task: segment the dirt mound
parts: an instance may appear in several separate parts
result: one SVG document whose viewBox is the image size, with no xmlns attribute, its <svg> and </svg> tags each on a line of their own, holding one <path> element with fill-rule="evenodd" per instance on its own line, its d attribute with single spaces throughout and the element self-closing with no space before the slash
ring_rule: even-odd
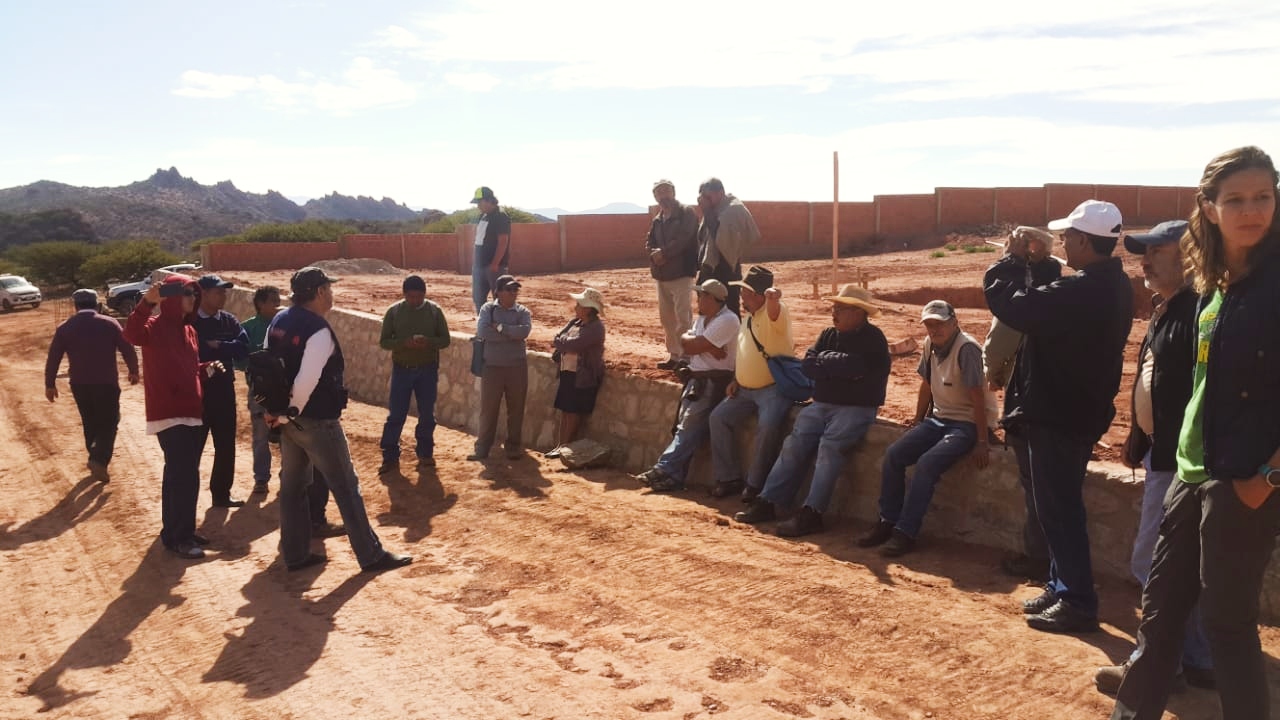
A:
<svg viewBox="0 0 1280 720">
<path fill-rule="evenodd" d="M 335 275 L 396 275 L 405 274 L 402 270 L 383 260 L 372 258 L 354 258 L 348 259 L 325 260 L 314 263 L 315 266 Z"/>
</svg>

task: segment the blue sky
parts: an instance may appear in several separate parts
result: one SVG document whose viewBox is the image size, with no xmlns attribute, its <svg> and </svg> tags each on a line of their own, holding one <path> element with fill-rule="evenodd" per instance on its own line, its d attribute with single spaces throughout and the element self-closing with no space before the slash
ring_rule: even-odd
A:
<svg viewBox="0 0 1280 720">
<path fill-rule="evenodd" d="M 865 200 L 878 193 L 929 192 L 936 186 L 1009 186 L 1077 182 L 1194 185 L 1209 157 L 1247 143 L 1280 154 L 1280 4 L 1246 1 L 933 2 L 621 2 L 486 0 L 331 2 L 16 2 L 0 8 L 1 188 L 47 179 L 91 187 L 127 184 L 171 165 L 206 185 L 230 178 L 240 189 L 305 198 L 338 191 L 448 210 L 464 207 L 475 185 L 491 185 L 505 204 L 582 210 L 618 200 L 648 205 L 653 180 L 669 176 L 688 202 L 702 179 L 715 175 L 744 200 L 828 200 L 832 194 L 832 151 L 840 151 L 842 200 Z"/>
</svg>

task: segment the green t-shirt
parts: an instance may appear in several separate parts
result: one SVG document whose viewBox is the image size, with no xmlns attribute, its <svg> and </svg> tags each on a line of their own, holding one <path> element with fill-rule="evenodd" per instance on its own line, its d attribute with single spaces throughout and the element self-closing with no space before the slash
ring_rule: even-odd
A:
<svg viewBox="0 0 1280 720">
<path fill-rule="evenodd" d="M 1184 482 L 1198 484 L 1210 478 L 1205 468 L 1203 426 L 1203 408 L 1210 343 L 1224 296 L 1220 290 L 1215 292 L 1210 301 L 1198 317 L 1198 336 L 1197 353 L 1193 376 L 1193 391 L 1182 422 L 1177 453 L 1177 476 Z"/>
</svg>

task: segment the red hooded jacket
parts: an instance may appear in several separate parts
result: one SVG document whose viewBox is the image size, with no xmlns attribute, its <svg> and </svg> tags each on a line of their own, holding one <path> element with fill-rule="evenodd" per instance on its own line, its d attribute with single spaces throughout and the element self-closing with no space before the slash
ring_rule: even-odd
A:
<svg viewBox="0 0 1280 720">
<path fill-rule="evenodd" d="M 183 295 L 176 295 L 161 299 L 159 315 L 152 316 L 154 305 L 144 300 L 140 301 L 128 318 L 123 332 L 124 338 L 134 345 L 142 348 L 143 370 L 147 422 L 186 417 L 203 418 L 203 408 L 200 375 L 204 366 L 198 359 L 197 334 L 182 306 Z M 198 287 L 192 278 L 180 275 L 172 275 L 165 279 L 162 286 L 182 284 L 198 293 Z"/>
</svg>

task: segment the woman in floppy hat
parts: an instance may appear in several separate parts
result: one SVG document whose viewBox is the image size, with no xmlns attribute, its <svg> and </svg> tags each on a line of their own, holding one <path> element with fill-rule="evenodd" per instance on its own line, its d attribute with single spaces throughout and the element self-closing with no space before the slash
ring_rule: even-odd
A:
<svg viewBox="0 0 1280 720">
<path fill-rule="evenodd" d="M 604 311 L 602 294 L 597 290 L 588 286 L 579 293 L 569 293 L 575 303 L 573 307 L 574 317 L 553 339 L 554 352 L 553 357 L 559 367 L 559 380 L 554 406 L 561 414 L 557 446 L 544 456 L 551 458 L 559 457 L 561 448 L 574 440 L 584 417 L 593 412 L 599 387 L 604 377 L 603 351 L 606 331 L 601 317 Z"/>
</svg>

